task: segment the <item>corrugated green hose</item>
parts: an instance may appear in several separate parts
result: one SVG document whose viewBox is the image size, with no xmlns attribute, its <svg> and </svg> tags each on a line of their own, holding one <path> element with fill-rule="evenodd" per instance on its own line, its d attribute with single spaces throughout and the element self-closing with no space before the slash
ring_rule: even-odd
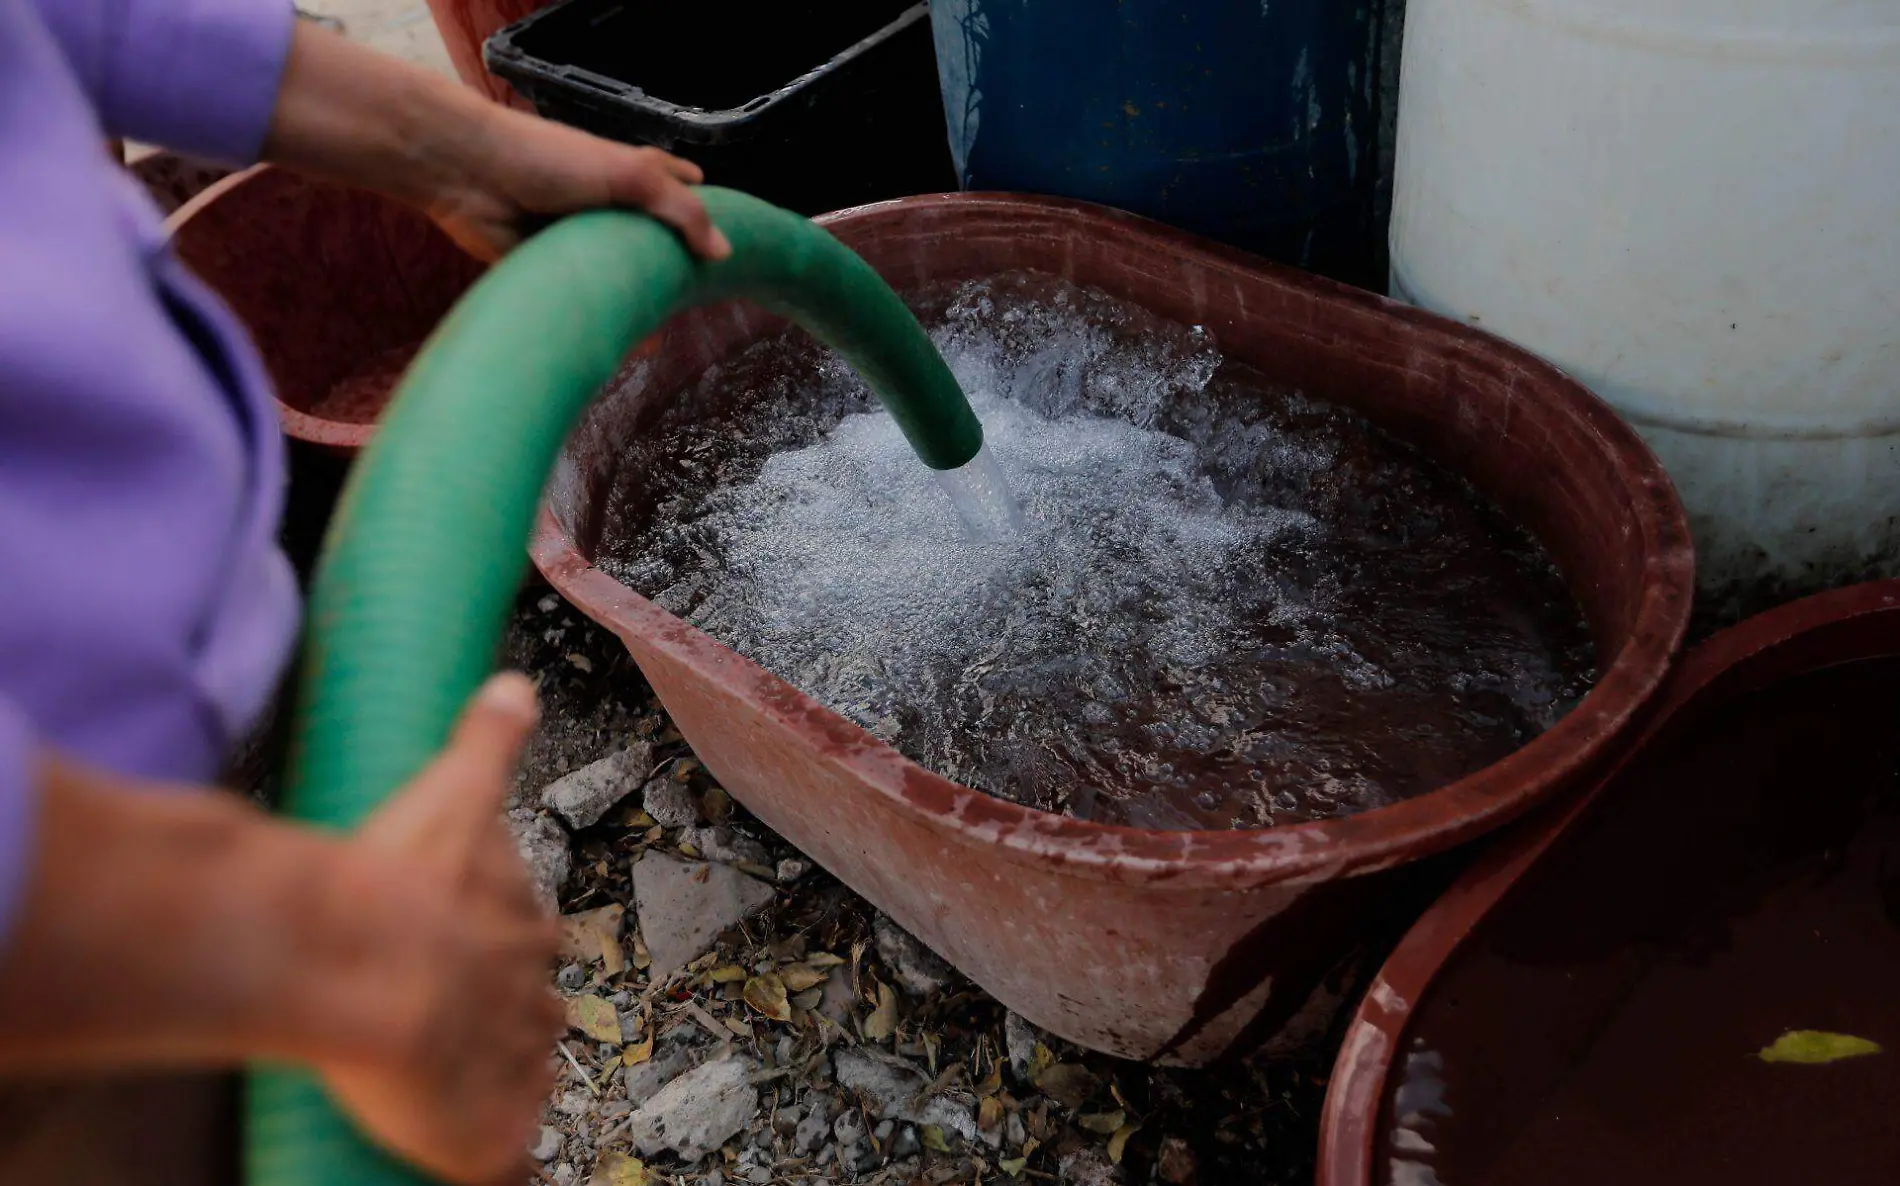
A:
<svg viewBox="0 0 1900 1186">
<path fill-rule="evenodd" d="M 696 263 L 672 233 L 647 217 L 599 211 L 561 221 L 513 252 L 466 295 L 422 351 L 345 489 L 312 592 L 305 660 L 286 784 L 286 812 L 299 819 L 341 829 L 358 824 L 439 750 L 469 696 L 489 672 L 525 564 L 524 547 L 543 488 L 566 434 L 634 345 L 686 307 L 739 296 L 788 316 L 844 355 L 877 391 L 927 466 L 953 470 L 974 458 L 982 443 L 980 425 L 943 361 L 901 301 L 865 263 L 812 223 L 742 194 L 708 188 L 701 195 L 735 250 L 728 262 Z M 417 1175 L 371 1147 L 330 1103 L 313 1077 L 297 1068 L 255 1068 L 247 1102 L 247 1175 L 253 1186 L 366 1186 L 419 1181 Z"/>
</svg>

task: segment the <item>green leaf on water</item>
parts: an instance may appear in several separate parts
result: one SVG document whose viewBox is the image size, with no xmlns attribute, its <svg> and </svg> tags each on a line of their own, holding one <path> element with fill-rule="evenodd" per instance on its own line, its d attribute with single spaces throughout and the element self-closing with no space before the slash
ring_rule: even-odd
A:
<svg viewBox="0 0 1900 1186">
<path fill-rule="evenodd" d="M 1792 1030 L 1784 1033 L 1771 1045 L 1761 1050 L 1757 1055 L 1763 1062 L 1817 1065 L 1882 1053 L 1882 1047 L 1873 1041 L 1849 1035 L 1809 1030 Z"/>
</svg>

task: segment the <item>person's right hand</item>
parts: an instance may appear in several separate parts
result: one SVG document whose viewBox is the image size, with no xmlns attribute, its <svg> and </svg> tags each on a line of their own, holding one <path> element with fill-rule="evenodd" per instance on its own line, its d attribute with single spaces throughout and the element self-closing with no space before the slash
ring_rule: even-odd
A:
<svg viewBox="0 0 1900 1186">
<path fill-rule="evenodd" d="M 519 1170 L 553 1078 L 550 1060 L 563 1015 L 547 974 L 557 948 L 558 928 L 533 886 L 501 814 L 517 761 L 536 716 L 534 689 L 525 677 L 510 674 L 493 678 L 472 701 L 445 751 L 350 838 L 348 892 L 365 916 L 368 943 L 351 993 L 378 993 L 353 1005 L 387 1010 L 376 1030 L 393 1038 L 377 1052 L 356 1051 L 317 1068 L 335 1098 L 377 1142 L 422 1169 L 457 1183 L 493 1183 Z"/>
</svg>

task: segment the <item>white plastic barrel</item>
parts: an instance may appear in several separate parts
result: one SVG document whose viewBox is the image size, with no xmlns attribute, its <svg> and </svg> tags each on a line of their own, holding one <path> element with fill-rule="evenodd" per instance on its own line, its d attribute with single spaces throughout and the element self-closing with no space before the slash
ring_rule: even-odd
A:
<svg viewBox="0 0 1900 1186">
<path fill-rule="evenodd" d="M 1653 445 L 1690 510 L 1705 591 L 1794 591 L 1900 569 L 1900 0 L 1409 0 L 1404 41 L 1391 250 L 1393 295 L 1496 332 L 1559 364 L 1620 410 Z"/>
</svg>

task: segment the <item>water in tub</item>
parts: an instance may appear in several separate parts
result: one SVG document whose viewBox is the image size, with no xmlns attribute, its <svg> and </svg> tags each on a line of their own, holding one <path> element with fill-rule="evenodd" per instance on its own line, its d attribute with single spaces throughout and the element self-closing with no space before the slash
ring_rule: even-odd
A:
<svg viewBox="0 0 1900 1186">
<path fill-rule="evenodd" d="M 1466 484 L 1348 410 L 1311 399 L 1221 356 L 1205 333 L 1048 277 L 1023 274 L 909 294 L 984 422 L 986 447 L 1021 503 L 1022 529 L 975 537 L 849 368 L 796 334 L 765 340 L 685 391 L 623 459 L 601 550 L 604 569 L 942 775 L 1007 799 L 1092 820 L 1155 828 L 1253 828 L 1362 811 L 1440 786 L 1503 756 L 1555 722 L 1587 687 L 1592 653 L 1579 610 L 1543 551 Z"/>
</svg>

